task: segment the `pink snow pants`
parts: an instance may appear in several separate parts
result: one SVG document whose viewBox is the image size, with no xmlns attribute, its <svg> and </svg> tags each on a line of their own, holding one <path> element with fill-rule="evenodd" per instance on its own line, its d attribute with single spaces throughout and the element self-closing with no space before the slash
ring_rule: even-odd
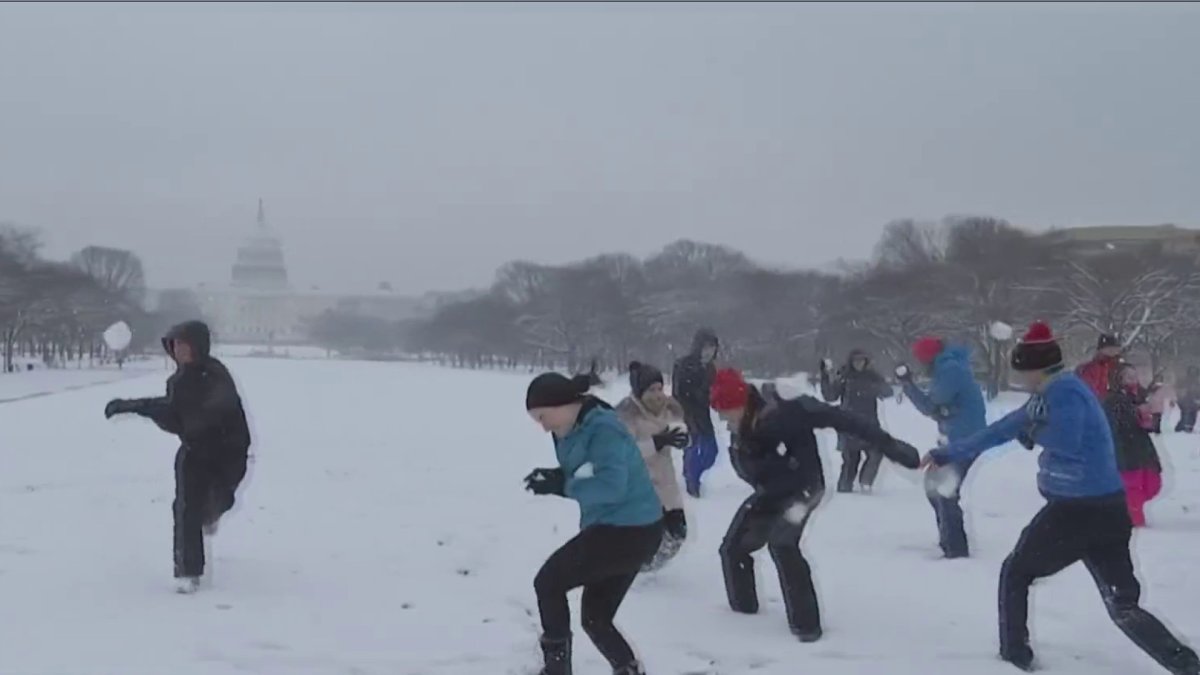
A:
<svg viewBox="0 0 1200 675">
<path fill-rule="evenodd" d="M 1132 522 L 1135 527 L 1141 527 L 1147 525 L 1144 510 L 1144 505 L 1158 495 L 1162 486 L 1161 474 L 1151 469 L 1139 469 L 1121 472 L 1126 491 L 1127 505 Z"/>
</svg>

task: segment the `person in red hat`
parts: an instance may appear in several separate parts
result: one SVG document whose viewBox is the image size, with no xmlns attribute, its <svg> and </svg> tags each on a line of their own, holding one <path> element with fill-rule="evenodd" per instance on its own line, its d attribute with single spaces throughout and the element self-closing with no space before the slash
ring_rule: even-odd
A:
<svg viewBox="0 0 1200 675">
<path fill-rule="evenodd" d="M 822 630 L 810 566 L 800 551 L 799 541 L 810 514 L 825 493 L 824 476 L 814 429 L 829 428 L 860 438 L 881 450 L 887 458 L 911 469 L 919 466 L 919 453 L 910 445 L 894 438 L 866 418 L 806 396 L 788 400 L 765 396 L 735 369 L 722 369 L 715 374 L 709 402 L 733 432 L 730 455 L 735 472 L 755 489 L 753 494 L 739 508 L 721 545 L 720 553 L 729 605 L 735 612 L 753 614 L 759 610 L 752 553 L 766 546 L 779 572 L 788 622 L 794 635 L 806 643 L 820 639 Z"/>
<path fill-rule="evenodd" d="M 986 403 L 972 372 L 970 351 L 965 347 L 946 344 L 941 338 L 925 337 L 915 342 L 912 348 L 913 357 L 924 367 L 932 380 L 928 392 L 915 384 L 907 366 L 900 365 L 895 372 L 903 386 L 906 396 L 922 414 L 936 421 L 943 443 L 953 442 L 970 436 L 986 426 Z M 928 472 L 925 487 L 927 497 L 935 513 L 939 535 L 939 544 L 946 559 L 964 558 L 970 554 L 960 499 L 961 487 L 970 468 L 970 462 L 950 464 L 936 472 Z"/>
<path fill-rule="evenodd" d="M 1091 389 L 1098 399 L 1103 402 L 1109 395 L 1120 388 L 1118 377 L 1124 363 L 1122 346 L 1117 336 L 1110 334 L 1101 334 L 1098 339 L 1096 351 L 1092 359 L 1077 368 L 1076 373 Z"/>
<path fill-rule="evenodd" d="M 930 452 L 923 465 L 945 465 L 974 459 L 987 450 L 1017 440 L 1029 450 L 1041 445 L 1037 486 L 1047 502 L 1026 527 L 1001 568 L 999 590 L 1000 656 L 1023 671 L 1036 669 L 1027 626 L 1029 587 L 1037 580 L 1054 575 L 1081 560 L 1086 565 L 1114 622 L 1133 642 L 1173 675 L 1200 675 L 1200 659 L 1149 612 L 1140 606 L 1140 589 L 1130 553 L 1131 523 L 1108 418 L 1096 396 L 1081 378 L 1064 370 L 1062 351 L 1049 326 L 1035 322 L 1010 356 L 1013 370 L 1033 394 L 1028 403 L 977 434 Z"/>
</svg>

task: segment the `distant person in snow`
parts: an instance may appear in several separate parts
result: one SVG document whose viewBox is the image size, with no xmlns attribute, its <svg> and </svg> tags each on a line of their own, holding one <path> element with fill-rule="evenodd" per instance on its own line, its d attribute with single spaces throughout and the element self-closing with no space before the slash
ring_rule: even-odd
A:
<svg viewBox="0 0 1200 675">
<path fill-rule="evenodd" d="M 1076 373 L 1091 389 L 1099 401 L 1104 401 L 1112 390 L 1119 389 L 1118 374 L 1124 364 L 1122 347 L 1117 336 L 1109 334 L 1102 334 L 1098 339 L 1097 348 L 1095 354 L 1091 360 L 1081 365 L 1076 369 Z"/>
<path fill-rule="evenodd" d="M 718 447 L 707 396 L 716 369 L 715 362 L 719 349 L 719 340 L 711 329 L 700 329 L 695 335 L 690 353 L 676 361 L 672 378 L 673 395 L 683 408 L 691 443 L 685 450 L 683 470 L 686 490 L 692 497 L 700 497 L 702 475 L 714 465 L 718 454 Z"/>
<path fill-rule="evenodd" d="M 1047 502 L 1027 526 L 1002 567 L 999 592 L 1000 656 L 1023 671 L 1032 671 L 1035 667 L 1027 626 L 1028 592 L 1032 582 L 1055 574 L 1082 560 L 1095 581 L 1113 621 L 1133 642 L 1174 675 L 1200 675 L 1200 663 L 1195 652 L 1181 643 L 1158 619 L 1139 606 L 1140 587 L 1135 575 L 1129 547 L 1132 529 L 1108 420 L 1097 398 L 1081 377 L 1065 372 L 1061 350 L 1048 325 L 1034 323 L 1011 355 L 1012 368 L 1034 393 L 1025 405 L 979 433 L 930 452 L 922 463 L 940 465 L 968 462 L 987 450 L 1018 439 L 1027 447 L 1042 446 L 1037 486 Z"/>
<path fill-rule="evenodd" d="M 653 571 L 659 569 L 678 553 L 688 534 L 682 494 L 672 454 L 674 450 L 681 450 L 689 445 L 689 439 L 683 425 L 684 416 L 681 406 L 664 391 L 663 373 L 653 366 L 635 361 L 629 365 L 630 395 L 618 404 L 616 412 L 636 441 L 664 510 L 663 518 L 665 530 L 662 542 L 655 556 L 644 566 L 643 571 Z"/>
<path fill-rule="evenodd" d="M 1126 366 L 1118 377 L 1120 386 L 1108 395 L 1104 402 L 1104 408 L 1111 426 L 1118 469 L 1125 487 L 1126 499 L 1133 527 L 1141 527 L 1146 525 L 1144 505 L 1158 495 L 1162 487 L 1162 468 L 1156 448 L 1147 428 L 1153 425 L 1141 407 L 1143 396 L 1134 367 Z"/>
<path fill-rule="evenodd" d="M 182 442 L 175 459 L 176 490 L 174 504 L 174 572 L 180 593 L 195 592 L 205 568 L 204 535 L 215 533 L 218 521 L 235 504 L 235 493 L 246 472 L 248 451 L 251 441 L 242 403 L 232 376 L 222 363 L 210 355 L 211 339 L 208 327 L 200 321 L 191 321 L 173 327 L 162 340 L 163 347 L 176 364 L 176 371 L 167 379 L 165 397 L 129 400 L 113 400 L 104 408 L 107 419 L 119 414 L 135 414 L 151 419 L 163 430 L 178 436 Z"/>
<path fill-rule="evenodd" d="M 1187 374 L 1177 386 L 1178 405 L 1180 410 L 1181 417 L 1175 431 L 1190 433 L 1194 432 L 1198 414 L 1200 410 L 1200 367 L 1192 366 L 1187 369 Z"/>
<path fill-rule="evenodd" d="M 536 469 L 525 478 L 527 490 L 539 495 L 559 495 L 579 503 L 581 531 L 548 558 L 534 580 L 543 632 L 540 642 L 545 664 L 539 675 L 572 675 L 572 640 L 568 592 L 582 586 L 581 626 L 618 675 L 641 675 L 643 671 L 628 643 L 613 624 L 614 617 L 641 568 L 652 559 L 661 544 L 663 509 L 637 444 L 609 404 L 588 394 L 594 378 L 588 374 L 571 378 L 548 372 L 535 378 L 528 387 L 525 405 L 532 419 L 553 437 L 558 467 Z"/>
<path fill-rule="evenodd" d="M 727 368 L 717 372 L 711 390 L 711 405 L 728 425 L 735 440 L 729 455 L 736 473 L 754 488 L 754 493 L 739 508 L 719 549 L 728 600 L 732 611 L 754 615 L 759 609 L 752 553 L 766 546 L 778 571 L 788 621 L 793 634 L 806 643 L 820 639 L 822 632 L 818 603 L 809 566 L 798 546 L 809 516 L 823 496 L 826 487 L 814 429 L 829 427 L 869 442 L 891 460 L 910 468 L 917 468 L 921 457 L 915 448 L 893 438 L 864 417 L 805 396 L 788 400 L 764 397 L 754 386 L 747 384 L 739 371 Z"/>
<path fill-rule="evenodd" d="M 826 361 L 820 361 L 820 381 L 822 395 L 827 402 L 840 402 L 842 408 L 862 416 L 879 425 L 879 401 L 895 395 L 892 388 L 870 364 L 870 358 L 864 350 L 854 349 L 850 354 L 845 365 L 832 374 Z M 837 491 L 843 493 L 852 492 L 856 477 L 863 490 L 870 491 L 877 476 L 882 459 L 882 453 L 861 439 L 850 435 L 838 434 L 838 448 L 842 455 L 842 464 Z"/>
<path fill-rule="evenodd" d="M 915 342 L 912 348 L 913 357 L 926 369 L 932 381 L 928 392 L 916 385 L 908 366 L 900 365 L 895 372 L 907 396 L 921 413 L 937 422 L 941 444 L 957 442 L 986 427 L 986 407 L 982 393 L 972 374 L 969 349 L 963 347 L 946 345 L 940 338 L 926 337 Z M 935 512 L 941 548 L 946 559 L 968 557 L 969 549 L 960 500 L 961 486 L 971 466 L 971 461 L 950 462 L 936 471 L 927 473 L 925 488 L 927 497 Z"/>
</svg>

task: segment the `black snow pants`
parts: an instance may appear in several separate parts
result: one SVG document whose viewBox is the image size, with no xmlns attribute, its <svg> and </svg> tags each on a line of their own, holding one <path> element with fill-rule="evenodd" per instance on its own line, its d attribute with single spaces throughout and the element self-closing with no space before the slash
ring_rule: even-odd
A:
<svg viewBox="0 0 1200 675">
<path fill-rule="evenodd" d="M 876 480 L 883 458 L 883 454 L 874 448 L 856 439 L 849 438 L 845 436 L 839 436 L 839 449 L 842 455 L 842 465 L 837 488 L 839 492 L 847 493 L 852 492 L 856 477 L 859 484 L 866 488 L 870 488 Z"/>
<path fill-rule="evenodd" d="M 820 493 L 811 496 L 799 497 L 781 503 L 758 494 L 747 499 L 738 510 L 720 547 L 720 554 L 729 605 L 734 612 L 753 614 L 758 612 L 759 606 L 752 553 L 766 546 L 776 567 L 783 594 L 787 618 L 793 633 L 802 636 L 818 635 L 821 630 L 818 602 L 812 579 L 810 566 L 800 551 L 799 542 L 812 510 L 820 502 Z"/>
<path fill-rule="evenodd" d="M 534 583 L 543 630 L 543 640 L 560 641 L 570 639 L 570 614 L 567 592 L 582 586 L 581 625 L 598 650 L 615 669 L 631 665 L 636 659 L 630 646 L 613 624 L 614 617 L 643 565 L 651 559 L 658 549 L 663 533 L 662 521 L 647 526 L 633 527 L 598 525 L 587 527 L 552 554 L 535 577 Z"/>
<path fill-rule="evenodd" d="M 1191 433 L 1194 431 L 1200 409 L 1195 401 L 1180 401 L 1179 406 L 1181 414 L 1181 418 L 1176 427 L 1176 432 L 1182 432 Z"/>
<path fill-rule="evenodd" d="M 192 451 L 184 445 L 177 453 L 175 463 L 175 497 L 173 505 L 174 523 L 174 573 L 177 578 L 202 576 L 205 566 L 203 537 L 205 528 L 213 526 L 235 504 L 235 493 L 246 472 L 246 455 L 235 452 L 210 454 Z"/>
<path fill-rule="evenodd" d="M 1140 586 L 1135 576 L 1129 548 L 1132 526 L 1124 494 L 1107 497 L 1049 502 L 1033 519 L 1022 533 L 1014 549 L 1002 566 L 999 587 L 1000 648 L 1002 657 L 1015 662 L 1029 662 L 1032 658 L 1027 623 L 1029 587 L 1037 579 L 1051 576 L 1079 561 L 1083 562 L 1093 577 L 1112 620 L 1135 644 L 1172 673 L 1197 673 L 1197 655 L 1185 646 L 1154 616 L 1139 606 Z"/>
</svg>

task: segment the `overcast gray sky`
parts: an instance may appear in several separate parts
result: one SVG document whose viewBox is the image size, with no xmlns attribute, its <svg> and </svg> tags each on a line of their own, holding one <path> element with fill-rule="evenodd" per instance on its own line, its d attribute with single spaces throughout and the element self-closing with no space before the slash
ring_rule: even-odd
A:
<svg viewBox="0 0 1200 675">
<path fill-rule="evenodd" d="M 1090 223 L 1184 223 L 1200 221 L 1200 5 L 735 4 L 443 5 L 385 4 L 5 4 L 0 4 L 0 220 L 41 228 L 52 255 L 61 256 L 90 243 L 133 248 L 145 258 L 152 287 L 225 281 L 239 239 L 253 228 L 257 197 L 265 198 L 270 222 L 282 236 L 294 281 L 347 290 L 372 286 L 384 278 L 411 292 L 487 284 L 498 265 L 514 257 L 558 263 L 616 249 L 645 255 L 680 237 L 731 244 L 768 263 L 816 266 L 840 257 L 866 258 L 884 223 L 896 217 L 938 218 L 948 213 L 983 213 L 1038 227 Z"/>
</svg>

